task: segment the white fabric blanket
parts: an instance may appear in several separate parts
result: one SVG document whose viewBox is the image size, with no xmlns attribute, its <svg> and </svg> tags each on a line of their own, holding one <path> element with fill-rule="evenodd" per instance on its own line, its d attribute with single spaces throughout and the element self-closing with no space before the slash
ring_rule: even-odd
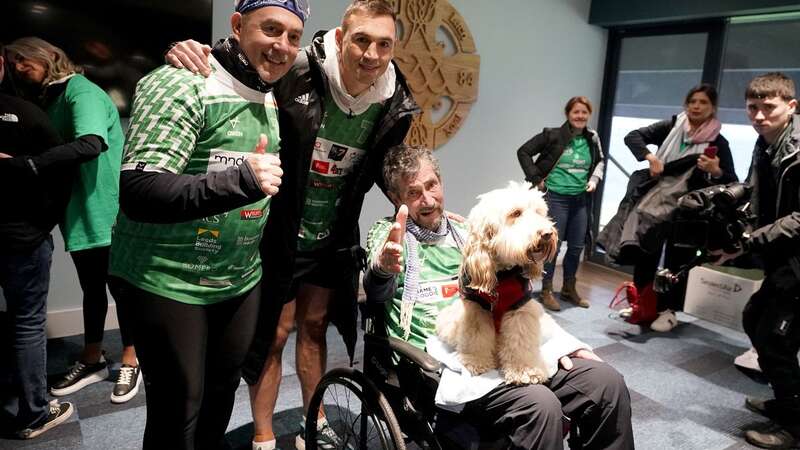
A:
<svg viewBox="0 0 800 450">
<path fill-rule="evenodd" d="M 459 361 L 458 353 L 434 335 L 429 337 L 426 341 L 426 351 L 445 366 L 442 373 L 440 382 L 436 393 L 435 402 L 437 406 L 455 412 L 461 412 L 465 403 L 482 397 L 504 382 L 502 375 L 497 369 L 477 376 L 470 374 Z M 548 369 L 548 374 L 551 378 L 558 369 L 558 362 L 560 358 L 581 349 L 591 350 L 591 347 L 582 342 L 567 332 L 554 321 L 551 316 L 545 313 L 542 317 L 541 326 L 541 352 Z"/>
</svg>

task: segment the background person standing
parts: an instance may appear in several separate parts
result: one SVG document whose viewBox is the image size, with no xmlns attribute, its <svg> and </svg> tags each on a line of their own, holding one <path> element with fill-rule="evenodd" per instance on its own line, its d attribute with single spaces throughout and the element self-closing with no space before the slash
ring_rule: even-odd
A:
<svg viewBox="0 0 800 450">
<path fill-rule="evenodd" d="M 587 126 L 592 112 L 592 104 L 586 97 L 577 96 L 568 100 L 564 110 L 567 120 L 560 128 L 546 128 L 518 149 L 517 155 L 526 179 L 541 190 L 546 190 L 545 199 L 558 231 L 559 239 L 567 242 L 567 250 L 563 260 L 563 282 L 561 298 L 586 309 L 590 306 L 589 302 L 578 294 L 576 286 L 576 275 L 585 243 L 591 242 L 590 227 L 592 196 L 604 173 L 604 158 L 598 133 Z M 546 308 L 555 311 L 562 309 L 553 295 L 553 283 L 557 254 L 553 260 L 546 263 L 542 284 L 541 301 Z"/>
</svg>

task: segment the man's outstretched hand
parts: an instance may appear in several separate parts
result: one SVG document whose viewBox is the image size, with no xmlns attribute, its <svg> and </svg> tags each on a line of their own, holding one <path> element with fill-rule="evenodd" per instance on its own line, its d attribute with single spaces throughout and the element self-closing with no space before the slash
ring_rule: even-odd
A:
<svg viewBox="0 0 800 450">
<path fill-rule="evenodd" d="M 403 241 L 405 234 L 407 215 L 408 217 L 408 209 L 406 205 L 401 205 L 396 214 L 395 221 L 383 246 L 377 260 L 377 268 L 384 273 L 393 274 L 401 273 L 403 267 L 402 255 L 403 251 Z"/>
<path fill-rule="evenodd" d="M 591 360 L 602 362 L 603 360 L 591 351 L 586 349 L 579 349 L 571 354 L 562 357 L 558 360 L 562 368 L 568 371 L 572 369 L 574 365 L 571 358 L 575 358 Z"/>
<path fill-rule="evenodd" d="M 211 68 L 208 62 L 208 57 L 211 51 L 211 47 L 190 39 L 176 43 L 167 53 L 165 57 L 166 62 L 171 65 L 178 68 L 184 68 L 194 73 L 200 73 L 207 78 L 211 73 Z"/>
</svg>

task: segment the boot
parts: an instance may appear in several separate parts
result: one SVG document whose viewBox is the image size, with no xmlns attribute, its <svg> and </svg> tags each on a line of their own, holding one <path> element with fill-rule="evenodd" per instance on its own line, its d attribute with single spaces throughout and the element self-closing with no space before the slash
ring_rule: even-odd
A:
<svg viewBox="0 0 800 450">
<path fill-rule="evenodd" d="M 543 280 L 543 285 L 540 297 L 540 299 L 544 307 L 552 311 L 560 311 L 561 309 L 560 305 L 553 295 L 552 280 L 548 282 Z"/>
<path fill-rule="evenodd" d="M 584 308 L 589 308 L 590 304 L 587 300 L 581 298 L 576 289 L 576 279 L 574 278 L 564 279 L 564 282 L 561 293 L 561 298 L 577 305 Z"/>
<path fill-rule="evenodd" d="M 789 449 L 796 448 L 800 443 L 800 439 L 793 435 L 787 430 L 776 424 L 773 424 L 764 430 L 746 430 L 745 435 L 746 441 L 751 444 L 762 448 L 771 449 Z"/>
</svg>

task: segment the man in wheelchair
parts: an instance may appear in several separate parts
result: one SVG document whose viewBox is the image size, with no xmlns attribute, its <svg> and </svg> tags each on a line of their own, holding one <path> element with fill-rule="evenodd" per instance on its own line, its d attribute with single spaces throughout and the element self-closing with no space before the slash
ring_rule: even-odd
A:
<svg viewBox="0 0 800 450">
<path fill-rule="evenodd" d="M 388 334 L 429 352 L 442 363 L 443 371 L 436 395 L 436 406 L 458 413 L 458 417 L 480 429 L 504 436 L 514 449 L 563 449 L 563 416 L 571 420 L 570 443 L 571 448 L 612 449 L 634 449 L 629 392 L 621 375 L 592 352 L 589 347 L 553 323 L 555 329 L 542 333 L 541 350 L 551 370 L 549 381 L 544 384 L 506 385 L 496 370 L 474 377 L 461 367 L 451 350 L 435 337 L 435 326 L 438 313 L 449 304 L 459 300 L 458 275 L 466 226 L 448 219 L 444 213 L 444 195 L 438 163 L 430 150 L 402 145 L 389 150 L 384 161 L 383 175 L 388 195 L 397 208 L 397 217 L 379 220 L 371 229 L 368 238 L 368 267 L 364 282 L 368 302 L 385 300 L 383 317 Z"/>
</svg>

